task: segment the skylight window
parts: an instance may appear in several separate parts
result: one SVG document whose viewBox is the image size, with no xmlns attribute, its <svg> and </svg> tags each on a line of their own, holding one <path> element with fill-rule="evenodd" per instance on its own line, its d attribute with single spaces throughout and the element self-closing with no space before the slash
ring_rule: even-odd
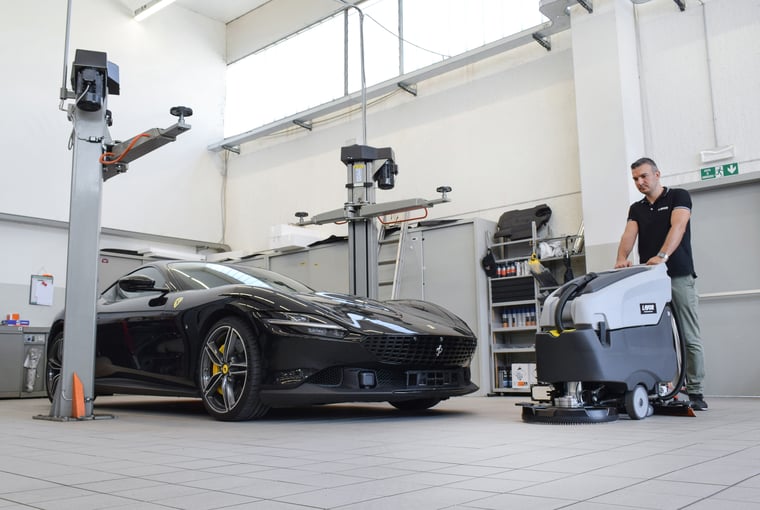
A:
<svg viewBox="0 0 760 510">
<path fill-rule="evenodd" d="M 311 27 L 228 66 L 225 120 L 225 137 L 236 135 L 329 102 L 359 90 L 361 86 L 359 16 L 356 9 L 347 9 L 347 15 L 339 13 Z M 479 47 L 547 21 L 538 10 L 538 1 L 511 0 L 369 0 L 362 3 L 366 86 L 370 86 L 416 70 Z M 401 12 L 401 30 L 399 26 L 399 8 Z M 404 40 L 399 44 L 399 31 Z"/>
</svg>

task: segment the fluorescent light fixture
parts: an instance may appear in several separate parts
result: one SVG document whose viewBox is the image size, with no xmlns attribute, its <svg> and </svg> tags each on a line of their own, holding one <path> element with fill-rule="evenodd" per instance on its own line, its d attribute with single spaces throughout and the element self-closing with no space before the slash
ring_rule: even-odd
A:
<svg viewBox="0 0 760 510">
<path fill-rule="evenodd" d="M 151 0 L 140 7 L 134 11 L 134 17 L 136 21 L 141 21 L 145 19 L 155 13 L 174 2 L 176 0 Z"/>
</svg>

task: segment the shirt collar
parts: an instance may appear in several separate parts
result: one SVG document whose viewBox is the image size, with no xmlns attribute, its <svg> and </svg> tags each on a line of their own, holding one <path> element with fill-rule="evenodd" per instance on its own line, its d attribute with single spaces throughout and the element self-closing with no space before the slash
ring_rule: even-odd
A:
<svg viewBox="0 0 760 510">
<path fill-rule="evenodd" d="M 650 204 L 645 195 L 640 201 L 640 203 L 644 205 L 653 206 L 666 197 L 669 192 L 670 191 L 668 187 L 664 186 L 663 185 L 663 190 L 660 195 L 656 198 L 655 202 L 654 202 Z"/>
</svg>

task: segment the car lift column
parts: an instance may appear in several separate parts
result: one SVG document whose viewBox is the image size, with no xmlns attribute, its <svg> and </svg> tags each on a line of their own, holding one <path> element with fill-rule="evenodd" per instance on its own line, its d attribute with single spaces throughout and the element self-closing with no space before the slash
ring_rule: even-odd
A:
<svg viewBox="0 0 760 510">
<path fill-rule="evenodd" d="M 73 152 L 64 323 L 63 361 L 49 417 L 38 416 L 34 418 L 62 420 L 73 418 L 93 418 L 94 378 L 97 308 L 97 279 L 101 222 L 102 182 L 126 171 L 130 162 L 168 143 L 175 141 L 177 136 L 189 130 L 191 126 L 185 122 L 185 118 L 192 115 L 192 109 L 184 106 L 174 106 L 169 113 L 177 117 L 179 121 L 165 129 L 151 128 L 126 141 L 113 143 L 107 128 L 111 125 L 111 115 L 107 108 L 107 94 L 119 94 L 118 67 L 107 61 L 106 53 L 77 49 L 71 79 L 73 91 L 66 91 L 65 82 L 61 90 L 62 105 L 66 99 L 75 99 L 74 104 L 68 106 L 68 116 L 73 124 L 72 145 Z M 81 382 L 83 395 L 74 395 L 74 373 Z"/>
<path fill-rule="evenodd" d="M 377 299 L 378 295 L 378 261 L 377 244 L 378 231 L 374 218 L 357 217 L 357 206 L 375 203 L 375 190 L 373 178 L 373 160 L 361 153 L 361 149 L 370 149 L 365 146 L 353 146 L 342 148 L 341 160 L 347 165 L 347 179 L 348 201 L 346 205 L 346 215 L 348 219 L 349 239 L 349 290 L 351 294 Z"/>
<path fill-rule="evenodd" d="M 65 337 L 61 374 L 50 416 L 61 417 L 72 417 L 73 389 L 73 374 L 76 373 L 84 388 L 85 416 L 90 417 L 93 413 L 95 342 L 98 256 L 101 219 L 102 166 L 99 160 L 103 151 L 103 142 L 107 135 L 106 116 L 106 93 L 105 53 L 78 50 L 73 79 L 87 74 L 83 92 L 71 111 L 71 119 L 73 123 L 73 150 L 67 267 L 65 299 Z"/>
<path fill-rule="evenodd" d="M 347 166 L 347 180 L 348 200 L 342 208 L 315 215 L 306 222 L 307 212 L 297 212 L 298 225 L 336 223 L 348 223 L 349 245 L 349 292 L 354 295 L 366 297 L 372 299 L 378 299 L 378 253 L 379 249 L 378 230 L 374 220 L 380 216 L 428 208 L 438 204 L 450 201 L 447 195 L 452 187 L 440 186 L 435 190 L 441 194 L 441 198 L 432 200 L 417 198 L 400 200 L 383 204 L 375 204 L 375 182 L 381 190 L 389 190 L 394 188 L 398 167 L 395 162 L 395 155 L 391 148 L 376 148 L 364 145 L 352 145 L 341 148 L 341 161 Z M 375 164 L 378 160 L 383 162 L 375 171 Z"/>
</svg>

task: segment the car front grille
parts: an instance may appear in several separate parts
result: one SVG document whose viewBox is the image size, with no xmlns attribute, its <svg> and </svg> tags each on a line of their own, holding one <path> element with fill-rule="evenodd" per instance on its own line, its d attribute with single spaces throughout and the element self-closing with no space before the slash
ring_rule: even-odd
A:
<svg viewBox="0 0 760 510">
<path fill-rule="evenodd" d="M 321 371 L 309 378 L 309 382 L 322 386 L 340 386 L 343 382 L 343 367 L 332 367 Z"/>
<path fill-rule="evenodd" d="M 385 389 L 391 388 L 402 389 L 439 388 L 454 387 L 466 384 L 470 381 L 470 368 L 427 370 L 405 370 L 401 368 L 388 368 L 370 369 L 335 367 L 330 367 L 319 372 L 308 378 L 308 382 L 319 386 L 336 388 L 344 386 L 348 388 L 355 388 L 358 384 L 357 373 L 370 372 L 375 374 L 376 384 L 369 389 Z"/>
<path fill-rule="evenodd" d="M 428 366 L 463 366 L 471 360 L 476 347 L 476 339 L 472 338 L 431 336 L 372 336 L 364 337 L 361 342 L 362 346 L 374 354 L 382 363 Z"/>
<path fill-rule="evenodd" d="M 406 372 L 406 383 L 407 387 L 434 387 L 457 386 L 464 383 L 460 378 L 460 371 L 454 370 L 437 370 L 435 371 L 410 371 Z"/>
</svg>

